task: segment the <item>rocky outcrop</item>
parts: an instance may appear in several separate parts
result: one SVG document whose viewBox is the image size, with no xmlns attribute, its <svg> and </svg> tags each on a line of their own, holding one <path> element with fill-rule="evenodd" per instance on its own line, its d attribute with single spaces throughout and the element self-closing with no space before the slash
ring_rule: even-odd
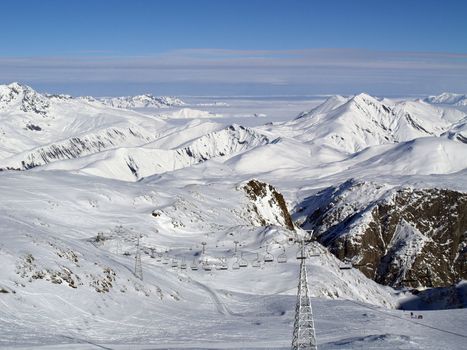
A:
<svg viewBox="0 0 467 350">
<path fill-rule="evenodd" d="M 243 189 L 251 201 L 250 208 L 256 215 L 259 221 L 260 225 L 264 226 L 272 224 L 278 224 L 287 228 L 287 229 L 294 230 L 294 226 L 286 204 L 282 194 L 277 191 L 272 185 L 253 179 L 243 186 Z"/>
<path fill-rule="evenodd" d="M 337 187 L 329 188 L 307 199 L 297 211 L 295 217 L 302 217 L 301 225 L 306 228 L 315 230 L 317 239 L 340 259 L 348 258 L 368 277 L 380 283 L 397 287 L 403 286 L 414 287 L 438 287 L 450 285 L 467 277 L 466 255 L 467 249 L 467 194 L 440 188 L 416 189 L 405 187 L 394 187 L 365 182 L 356 182 L 351 180 Z"/>
</svg>

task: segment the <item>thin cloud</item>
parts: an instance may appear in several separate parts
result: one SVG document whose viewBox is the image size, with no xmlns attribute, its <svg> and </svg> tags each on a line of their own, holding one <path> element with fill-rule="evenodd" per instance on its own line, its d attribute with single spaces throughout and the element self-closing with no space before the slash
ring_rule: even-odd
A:
<svg viewBox="0 0 467 350">
<path fill-rule="evenodd" d="M 0 57 L 0 77 L 4 82 L 21 81 L 32 84 L 76 84 L 93 83 L 120 84 L 124 83 L 141 84 L 207 84 L 230 85 L 255 84 L 259 85 L 268 84 L 290 87 L 297 86 L 313 89 L 323 86 L 336 92 L 355 90 L 371 90 L 372 85 L 379 88 L 387 84 L 390 93 L 397 93 L 398 86 L 405 91 L 409 88 L 436 91 L 451 85 L 453 90 L 467 90 L 467 54 L 430 52 L 389 52 L 358 49 L 318 49 L 274 51 L 264 50 L 184 49 L 155 55 L 123 57 L 105 53 L 62 57 Z"/>
</svg>

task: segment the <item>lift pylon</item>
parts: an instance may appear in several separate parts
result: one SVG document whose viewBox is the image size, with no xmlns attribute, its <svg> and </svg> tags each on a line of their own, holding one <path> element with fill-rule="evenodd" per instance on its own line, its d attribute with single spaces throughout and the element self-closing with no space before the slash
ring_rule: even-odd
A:
<svg viewBox="0 0 467 350">
<path fill-rule="evenodd" d="M 315 333 L 312 309 L 309 297 L 309 292 L 307 279 L 306 262 L 306 256 L 304 253 L 304 245 L 302 241 L 300 249 L 302 253 L 296 256 L 300 258 L 300 272 L 298 288 L 296 309 L 292 345 L 292 350 L 317 350 L 317 345 Z"/>
<path fill-rule="evenodd" d="M 141 280 L 143 280 L 143 275 L 141 258 L 140 243 L 140 235 L 138 235 L 137 240 L 136 250 L 135 259 L 135 268 L 134 273 L 137 278 Z"/>
</svg>

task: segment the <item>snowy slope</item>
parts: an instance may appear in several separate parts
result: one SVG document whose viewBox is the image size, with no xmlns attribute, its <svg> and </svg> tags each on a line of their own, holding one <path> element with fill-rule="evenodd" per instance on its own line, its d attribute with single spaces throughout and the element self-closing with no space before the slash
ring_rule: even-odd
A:
<svg viewBox="0 0 467 350">
<path fill-rule="evenodd" d="M 456 140 L 456 141 L 443 137 L 426 137 L 392 145 L 387 145 L 366 150 L 355 155 L 347 163 L 358 163 L 352 165 L 349 170 L 364 171 L 367 173 L 378 173 L 382 174 L 389 173 L 403 175 L 409 175 L 420 174 L 424 175 L 437 174 L 445 174 L 454 173 L 467 168 L 467 144 Z"/>
<path fill-rule="evenodd" d="M 259 226 L 259 218 L 267 211 L 276 213 L 270 220 L 281 215 L 277 208 L 266 201 L 254 203 L 263 208 L 257 212 L 251 211 L 251 200 L 240 184 L 184 184 L 179 181 L 156 179 L 135 184 L 102 179 L 89 183 L 89 177 L 51 172 L 3 173 L 0 188 L 3 197 L 0 212 L 4 220 L 0 223 L 3 234 L 1 259 L 0 286 L 8 292 L 0 294 L 4 307 L 0 324 L 2 335 L 1 343 L 7 347 L 19 336 L 23 344 L 48 344 L 57 342 L 57 338 L 68 336 L 96 341 L 133 342 L 146 342 L 150 339 L 144 334 L 131 334 L 134 330 L 146 328 L 151 335 L 157 329 L 170 330 L 169 322 L 185 322 L 193 317 L 211 317 L 237 328 L 258 316 L 240 310 L 249 305 L 248 301 L 271 295 L 294 298 L 298 267 L 295 257 L 297 247 L 286 243 L 294 233 L 279 226 Z M 367 279 L 358 271 L 343 272 L 339 268 L 339 262 L 321 247 L 315 246 L 323 255 L 310 261 L 310 283 L 313 296 L 329 299 L 348 298 L 384 306 L 396 306 L 390 290 Z M 240 241 L 239 249 L 250 263 L 249 267 L 241 270 L 185 271 L 171 268 L 172 260 L 191 262 L 193 258 L 198 259 L 202 240 L 208 243 L 205 258 L 215 265 L 225 256 L 230 267 L 234 260 L 233 240 Z M 281 243 L 289 259 L 287 264 L 270 263 L 254 269 L 251 265 L 257 254 L 264 255 L 266 245 L 276 257 L 282 252 Z M 141 282 L 132 275 L 137 234 L 142 234 L 141 243 L 144 278 Z M 277 326 L 291 323 L 291 310 L 287 305 L 285 313 L 268 311 Z M 150 257 L 151 248 L 169 258 L 170 264 L 166 265 Z M 145 321 L 151 317 L 154 321 L 147 325 Z M 101 240 L 97 239 L 99 231 L 103 233 Z M 187 333 L 188 340 L 195 335 Z M 61 342 L 73 341 L 61 338 Z"/>
</svg>

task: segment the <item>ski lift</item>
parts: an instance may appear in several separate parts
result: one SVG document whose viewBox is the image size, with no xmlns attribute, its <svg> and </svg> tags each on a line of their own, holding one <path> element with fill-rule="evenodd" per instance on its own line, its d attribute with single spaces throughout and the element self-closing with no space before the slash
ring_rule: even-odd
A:
<svg viewBox="0 0 467 350">
<path fill-rule="evenodd" d="M 171 267 L 173 268 L 177 268 L 179 265 L 177 259 L 173 258 L 175 259 L 172 259 Z"/>
<path fill-rule="evenodd" d="M 318 249 L 316 248 L 310 248 L 308 251 L 308 257 L 319 257 L 320 255 L 320 253 Z"/>
<path fill-rule="evenodd" d="M 222 258 L 219 258 L 220 264 L 216 266 L 216 269 L 219 270 L 228 270 L 228 265 L 226 259 L 224 257 L 220 257 Z"/>
<path fill-rule="evenodd" d="M 268 247 L 266 247 L 266 253 L 263 259 L 265 263 L 266 262 L 272 262 L 274 261 L 274 257 L 269 251 Z"/>
<path fill-rule="evenodd" d="M 261 267 L 261 262 L 260 257 L 258 252 L 257 255 L 257 256 L 255 260 L 253 261 L 252 266 L 252 267 L 259 268 Z"/>
<path fill-rule="evenodd" d="M 235 259 L 232 265 L 232 269 L 235 270 L 241 269 L 240 268 L 240 260 L 237 255 L 236 257 L 235 255 Z"/>
<path fill-rule="evenodd" d="M 193 259 L 192 264 L 191 262 L 190 268 L 191 270 L 196 271 L 198 270 L 198 261 L 195 259 L 197 258 Z"/>
<path fill-rule="evenodd" d="M 184 259 L 183 258 L 180 264 L 180 268 L 181 270 L 185 270 L 187 269 L 187 265 Z"/>
<path fill-rule="evenodd" d="M 248 267 L 248 261 L 243 257 L 243 253 L 242 251 L 241 256 L 238 263 L 240 268 Z"/>
<path fill-rule="evenodd" d="M 212 267 L 207 260 L 205 260 L 202 265 L 203 270 L 207 271 L 211 271 L 212 269 Z"/>
<path fill-rule="evenodd" d="M 298 251 L 296 255 L 296 259 L 298 260 L 302 260 L 307 258 L 306 253 L 303 246 L 303 242 L 301 246 L 301 247 Z"/>
<path fill-rule="evenodd" d="M 342 262 L 339 267 L 342 270 L 348 270 L 353 268 L 352 263 L 350 259 L 346 258 L 342 261 Z"/>
<path fill-rule="evenodd" d="M 287 261 L 287 256 L 285 250 L 285 249 L 282 245 L 282 249 L 283 251 L 279 256 L 278 254 L 277 261 L 279 263 L 286 263 Z"/>
<path fill-rule="evenodd" d="M 227 262 L 224 261 L 221 266 L 220 270 L 228 270 L 228 266 Z"/>
<path fill-rule="evenodd" d="M 150 251 L 150 257 L 154 259 L 155 257 L 156 259 L 156 252 L 154 248 L 151 248 Z"/>
</svg>

